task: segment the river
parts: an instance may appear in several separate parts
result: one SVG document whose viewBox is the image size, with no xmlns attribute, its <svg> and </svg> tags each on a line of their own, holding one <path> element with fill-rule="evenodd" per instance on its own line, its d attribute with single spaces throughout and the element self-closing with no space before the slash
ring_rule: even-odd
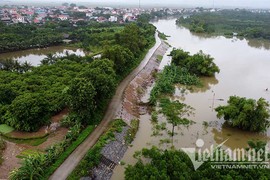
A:
<svg viewBox="0 0 270 180">
<path fill-rule="evenodd" d="M 53 54 L 55 55 L 53 56 L 65 56 L 67 52 L 68 53 L 71 54 L 75 54 L 79 56 L 85 56 L 85 52 L 81 49 L 69 47 L 61 46 L 52 46 L 54 47 L 43 48 L 31 49 L 18 51 L 5 53 L 0 54 L 0 59 L 6 59 L 10 58 L 18 60 L 19 62 L 23 62 L 27 61 L 28 62 L 32 64 L 30 65 L 36 66 L 40 65 L 40 61 L 47 57 L 45 56 L 50 53 Z"/>
<path fill-rule="evenodd" d="M 209 54 L 215 59 L 215 63 L 220 67 L 221 72 L 214 78 L 203 78 L 202 81 L 205 87 L 201 88 L 195 88 L 191 91 L 187 90 L 184 94 L 177 87 L 173 99 L 180 100 L 195 108 L 195 115 L 190 118 L 196 123 L 186 127 L 181 127 L 177 128 L 177 133 L 174 137 L 173 145 L 178 149 L 185 147 L 190 148 L 195 147 L 195 142 L 199 139 L 204 140 L 204 148 L 219 144 L 226 140 L 225 147 L 233 149 L 247 147 L 247 140 L 265 140 L 269 142 L 270 130 L 265 133 L 254 133 L 243 131 L 223 125 L 224 121 L 217 118 L 214 108 L 220 105 L 225 105 L 229 97 L 233 95 L 250 98 L 259 99 L 261 96 L 270 102 L 270 92 L 264 90 L 270 87 L 270 75 L 269 71 L 270 65 L 270 58 L 269 42 L 264 42 L 257 40 L 253 40 L 249 41 L 245 39 L 227 38 L 221 36 L 213 37 L 206 35 L 192 33 L 186 28 L 180 27 L 175 24 L 175 18 L 168 20 L 160 20 L 153 23 L 159 31 L 164 33 L 170 36 L 167 41 L 172 47 L 167 53 L 174 47 L 181 48 L 194 54 L 201 50 L 205 53 Z M 171 147 L 172 143 L 160 143 L 165 139 L 170 139 L 166 132 L 162 132 L 161 136 L 152 136 L 153 126 L 150 121 L 151 117 L 149 113 L 140 117 L 140 127 L 138 132 L 136 138 L 122 160 L 126 164 L 134 164 L 137 160 L 133 158 L 133 154 L 144 147 L 149 148 L 154 145 L 163 148 Z M 119 165 L 115 168 L 112 180 L 124 179 L 124 170 L 126 166 Z M 161 70 L 170 61 L 170 57 L 164 56 L 160 66 Z M 159 122 L 166 122 L 165 118 L 159 114 Z M 150 86 L 144 98 L 148 99 L 151 88 Z M 225 99 L 221 102 L 217 99 Z M 203 123 L 207 122 L 208 126 Z M 167 125 L 168 129 L 171 126 Z"/>
</svg>

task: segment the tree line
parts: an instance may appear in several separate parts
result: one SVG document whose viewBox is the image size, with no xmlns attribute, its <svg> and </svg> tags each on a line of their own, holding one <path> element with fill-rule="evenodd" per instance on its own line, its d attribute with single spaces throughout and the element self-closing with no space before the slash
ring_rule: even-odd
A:
<svg viewBox="0 0 270 180">
<path fill-rule="evenodd" d="M 72 112 L 76 114 L 78 120 L 84 124 L 91 124 L 95 119 L 95 112 L 104 108 L 104 104 L 113 94 L 118 82 L 140 61 L 140 57 L 144 52 L 154 41 L 154 35 L 155 29 L 152 25 L 146 24 L 142 27 L 135 24 L 129 24 L 121 31 L 114 34 L 114 45 L 105 49 L 101 60 L 94 60 L 88 57 L 79 57 L 72 55 L 66 57 L 54 59 L 52 56 L 50 60 L 44 60 L 42 65 L 38 67 L 34 67 L 22 72 L 16 71 L 12 68 L 3 68 L 0 72 L 0 113 L 1 117 L 0 122 L 8 124 L 18 130 L 25 131 L 36 131 L 43 125 L 49 123 L 50 116 L 60 111 L 66 107 L 70 108 Z"/>
<path fill-rule="evenodd" d="M 244 10 L 222 10 L 215 12 L 208 13 L 210 12 L 203 12 L 194 14 L 187 18 L 182 17 L 177 20 L 177 24 L 179 24 L 189 28 L 192 32 L 201 33 L 206 33 L 224 35 L 228 35 L 232 36 L 235 32 L 238 36 L 250 38 L 257 38 L 269 40 L 270 38 L 270 13 L 255 13 L 250 11 Z"/>
</svg>

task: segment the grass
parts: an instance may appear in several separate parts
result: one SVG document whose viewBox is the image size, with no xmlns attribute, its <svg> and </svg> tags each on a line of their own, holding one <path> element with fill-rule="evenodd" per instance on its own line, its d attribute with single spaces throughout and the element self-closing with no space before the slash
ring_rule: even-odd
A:
<svg viewBox="0 0 270 180">
<path fill-rule="evenodd" d="M 6 136 L 3 136 L 3 138 L 11 142 L 18 144 L 26 144 L 32 146 L 37 146 L 43 143 L 44 142 L 48 139 L 48 134 L 47 136 L 40 138 L 24 139 L 16 139 L 10 138 Z"/>
<path fill-rule="evenodd" d="M 23 151 L 18 155 L 16 156 L 17 158 L 22 159 L 25 157 L 30 156 L 35 156 L 41 153 L 41 152 L 37 150 L 27 149 Z"/>
<path fill-rule="evenodd" d="M 14 128 L 11 127 L 5 124 L 1 124 L 0 127 L 0 134 L 6 134 L 11 132 L 14 131 Z"/>
<path fill-rule="evenodd" d="M 136 135 L 139 128 L 139 125 L 140 121 L 136 119 L 135 119 L 131 121 L 131 126 L 128 130 L 127 134 L 126 139 L 125 138 L 127 144 L 131 144 L 133 141 Z"/>
<path fill-rule="evenodd" d="M 163 57 L 162 55 L 157 55 L 157 59 L 158 61 L 162 61 Z"/>
</svg>

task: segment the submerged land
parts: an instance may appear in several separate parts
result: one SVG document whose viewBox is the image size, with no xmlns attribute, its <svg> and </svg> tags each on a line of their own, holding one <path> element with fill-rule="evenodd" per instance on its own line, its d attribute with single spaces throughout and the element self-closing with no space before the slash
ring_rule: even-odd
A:
<svg viewBox="0 0 270 180">
<path fill-rule="evenodd" d="M 249 169 L 213 169 L 211 162 L 206 162 L 196 171 L 187 154 L 180 150 L 187 147 L 195 147 L 198 139 L 204 140 L 204 148 L 223 143 L 220 153 L 227 148 L 237 148 L 262 150 L 265 156 L 269 140 L 269 98 L 268 87 L 270 78 L 268 74 L 269 41 L 268 22 L 270 15 L 268 10 L 229 10 L 206 8 L 173 9 L 169 8 L 151 9 L 133 8 L 92 8 L 81 5 L 64 3 L 61 7 L 1 6 L 0 81 L 0 178 L 9 179 L 148 179 L 180 178 L 191 179 L 203 178 L 212 179 L 238 178 L 270 179 L 269 168 Z M 270 163 L 267 158 L 263 163 Z M 244 162 L 236 162 L 240 165 Z"/>
</svg>

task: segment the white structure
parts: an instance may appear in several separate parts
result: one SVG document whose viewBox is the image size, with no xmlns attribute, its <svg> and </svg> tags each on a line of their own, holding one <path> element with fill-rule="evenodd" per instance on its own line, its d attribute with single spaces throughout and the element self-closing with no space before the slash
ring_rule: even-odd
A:
<svg viewBox="0 0 270 180">
<path fill-rule="evenodd" d="M 118 18 L 115 16 L 110 16 L 109 21 L 112 22 L 117 22 Z"/>
<path fill-rule="evenodd" d="M 68 20 L 68 16 L 64 15 L 59 15 L 58 17 L 61 21 Z"/>
</svg>

